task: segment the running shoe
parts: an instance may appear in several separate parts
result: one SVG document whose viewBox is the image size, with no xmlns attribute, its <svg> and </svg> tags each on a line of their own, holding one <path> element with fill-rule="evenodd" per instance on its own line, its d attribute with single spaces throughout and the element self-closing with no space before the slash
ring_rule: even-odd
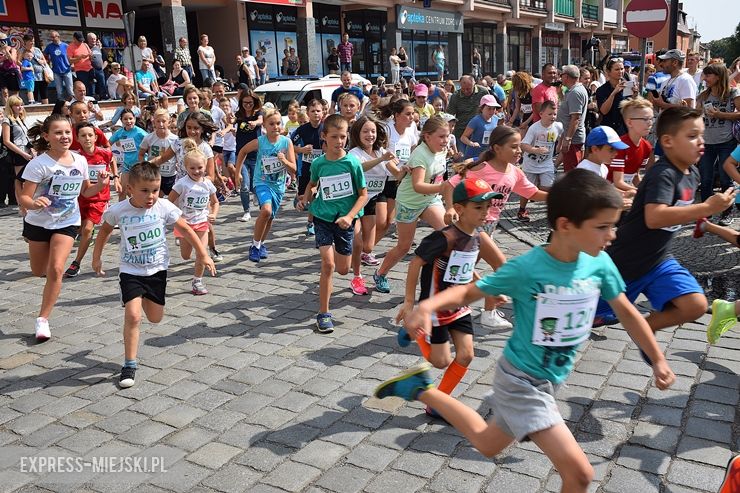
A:
<svg viewBox="0 0 740 493">
<path fill-rule="evenodd" d="M 373 275 L 373 279 L 375 284 L 375 288 L 378 292 L 385 293 L 390 293 L 391 289 L 388 281 L 386 275 L 381 275 L 376 271 Z"/>
<path fill-rule="evenodd" d="M 404 327 L 400 327 L 397 336 L 397 342 L 400 347 L 408 347 L 411 343 L 411 338 L 407 331 Z"/>
<path fill-rule="evenodd" d="M 223 257 L 218 250 L 214 248 L 210 248 L 209 251 L 210 251 L 210 255 L 215 264 L 216 263 L 223 261 Z"/>
<path fill-rule="evenodd" d="M 619 321 L 616 317 L 612 316 L 596 316 L 592 324 L 592 328 L 598 328 L 598 327 L 614 325 L 619 323 Z"/>
<path fill-rule="evenodd" d="M 222 192 L 222 191 L 218 190 L 216 194 L 218 202 L 221 203 L 225 202 L 226 200 L 226 198 Z"/>
<path fill-rule="evenodd" d="M 719 299 L 715 299 L 712 304 L 712 316 L 706 332 L 707 336 L 707 341 L 711 344 L 715 344 L 723 334 L 733 327 L 738 321 L 735 311 L 735 303 Z"/>
<path fill-rule="evenodd" d="M 35 324 L 35 338 L 37 342 L 44 342 L 51 338 L 49 324 L 47 319 L 42 317 L 37 317 Z"/>
<path fill-rule="evenodd" d="M 727 464 L 725 477 L 719 489 L 719 493 L 736 493 L 740 492 L 740 455 L 734 455 Z"/>
<path fill-rule="evenodd" d="M 525 208 L 525 210 L 519 210 L 517 213 L 517 219 L 518 221 L 527 223 L 530 222 L 530 217 L 528 212 Z"/>
<path fill-rule="evenodd" d="M 316 324 L 318 332 L 324 334 L 332 333 L 334 331 L 334 327 L 332 317 L 330 313 L 318 313 L 316 319 Z"/>
<path fill-rule="evenodd" d="M 369 266 L 376 266 L 380 264 L 380 261 L 376 258 L 372 252 L 370 253 L 364 253 L 364 251 L 361 255 L 361 261 L 362 265 Z"/>
<path fill-rule="evenodd" d="M 260 249 L 254 245 L 251 245 L 249 249 L 249 254 L 248 259 L 253 262 L 257 262 L 256 263 L 260 262 Z"/>
<path fill-rule="evenodd" d="M 208 294 L 208 290 L 206 289 L 205 285 L 201 279 L 195 280 L 195 278 L 192 282 L 192 293 L 195 295 L 203 295 Z"/>
<path fill-rule="evenodd" d="M 120 376 L 119 385 L 122 388 L 128 388 L 132 387 L 135 383 L 135 378 L 136 368 L 128 367 L 122 367 Z"/>
<path fill-rule="evenodd" d="M 244 214 L 237 219 L 240 222 L 247 222 L 251 220 L 252 218 L 250 212 L 245 212 Z"/>
<path fill-rule="evenodd" d="M 729 208 L 728 209 L 722 212 L 718 221 L 719 226 L 730 226 L 732 222 L 731 214 L 732 210 L 733 209 Z"/>
<path fill-rule="evenodd" d="M 268 257 L 268 251 L 265 245 L 263 243 L 259 248 L 259 253 L 260 259 L 267 259 Z"/>
<path fill-rule="evenodd" d="M 350 285 L 352 292 L 356 295 L 365 295 L 369 294 L 368 290 L 365 284 L 364 278 L 360 276 L 356 276 L 351 280 Z"/>
<path fill-rule="evenodd" d="M 66 278 L 73 278 L 78 276 L 79 274 L 80 269 L 80 265 L 77 261 L 73 261 L 68 269 L 65 271 L 64 276 Z"/>
<path fill-rule="evenodd" d="M 315 235 L 315 231 L 314 224 L 311 222 L 310 222 L 306 224 L 306 236 L 313 236 Z"/>
<path fill-rule="evenodd" d="M 703 237 L 706 231 L 706 226 L 707 220 L 706 218 L 702 218 L 698 220 L 697 221 L 694 230 L 693 234 L 693 238 L 697 239 Z"/>
<path fill-rule="evenodd" d="M 424 391 L 434 387 L 433 379 L 429 372 L 431 365 L 425 362 L 420 365 L 411 368 L 407 370 L 400 375 L 384 382 L 377 387 L 374 392 L 374 396 L 381 399 L 388 397 L 399 397 L 405 400 L 410 401 L 416 400 L 419 394 Z"/>
<path fill-rule="evenodd" d="M 490 311 L 484 309 L 481 313 L 480 323 L 484 327 L 491 329 L 510 329 L 514 326 L 509 321 L 505 319 L 503 312 L 497 309 L 494 309 Z"/>
</svg>

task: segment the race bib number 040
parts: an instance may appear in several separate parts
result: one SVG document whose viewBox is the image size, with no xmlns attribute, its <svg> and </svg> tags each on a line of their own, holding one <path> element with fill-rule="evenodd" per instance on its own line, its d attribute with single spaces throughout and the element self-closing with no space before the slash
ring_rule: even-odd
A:
<svg viewBox="0 0 740 493">
<path fill-rule="evenodd" d="M 144 223 L 127 225 L 123 227 L 123 231 L 125 242 L 125 248 L 128 253 L 139 252 L 146 250 L 154 249 L 165 243 L 165 229 L 163 223 Z"/>
</svg>

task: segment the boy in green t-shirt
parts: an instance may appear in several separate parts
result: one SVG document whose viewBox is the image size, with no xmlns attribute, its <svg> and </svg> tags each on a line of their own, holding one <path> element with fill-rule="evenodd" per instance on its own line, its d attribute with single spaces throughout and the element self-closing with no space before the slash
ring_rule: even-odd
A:
<svg viewBox="0 0 740 493">
<path fill-rule="evenodd" d="M 651 359 L 656 385 L 660 390 L 669 387 L 675 378 L 645 320 L 624 295 L 625 284 L 611 259 L 603 250 L 615 238 L 614 226 L 620 216 L 623 198 L 610 183 L 590 171 L 575 169 L 554 184 L 547 198 L 549 226 L 553 229 L 552 241 L 506 263 L 493 274 L 477 282 L 447 289 L 421 302 L 415 310 L 405 318 L 405 326 L 413 338 L 431 333 L 432 313 L 472 303 L 486 296 L 513 297 L 516 325 L 499 360 L 493 384 L 493 396 L 490 402 L 495 417 L 488 423 L 474 410 L 434 387 L 427 365 L 415 368 L 380 385 L 374 393 L 379 398 L 394 396 L 420 401 L 433 409 L 458 430 L 483 454 L 490 457 L 499 453 L 516 440 L 532 439 L 550 459 L 562 477 L 562 492 L 586 492 L 593 477 L 593 468 L 561 416 L 554 397 L 554 392 L 572 370 L 578 345 L 589 337 L 599 297 L 606 299 L 630 335 Z"/>
<path fill-rule="evenodd" d="M 329 308 L 329 301 L 332 290 L 332 277 L 334 270 L 344 275 L 349 272 L 355 228 L 359 227 L 356 218 L 361 216 L 368 197 L 362 165 L 356 157 L 347 154 L 344 149 L 348 134 L 348 123 L 341 115 L 331 115 L 324 121 L 321 136 L 325 143 L 325 154 L 315 159 L 311 166 L 311 176 L 304 195 L 296 206 L 300 211 L 310 204 L 309 211 L 314 217 L 316 247 L 320 250 L 322 263 L 320 281 L 319 312 L 317 316 L 317 326 L 319 333 L 333 333 L 333 323 Z M 317 189 L 315 200 L 313 189 Z"/>
</svg>

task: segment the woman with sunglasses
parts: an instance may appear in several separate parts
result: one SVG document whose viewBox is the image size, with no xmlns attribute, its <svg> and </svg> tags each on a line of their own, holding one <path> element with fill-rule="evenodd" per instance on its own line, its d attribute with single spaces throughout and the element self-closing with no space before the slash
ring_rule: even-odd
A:
<svg viewBox="0 0 740 493">
<path fill-rule="evenodd" d="M 625 98 L 624 91 L 631 83 L 631 92 L 632 96 L 636 96 L 640 93 L 637 85 L 625 78 L 624 62 L 622 58 L 611 58 L 606 62 L 604 74 L 607 78 L 606 82 L 597 89 L 595 95 L 599 111 L 602 116 L 601 125 L 611 126 L 620 136 L 626 133 L 627 129 L 619 108 L 621 101 Z"/>
<path fill-rule="evenodd" d="M 236 119 L 236 155 L 248 143 L 262 135 L 262 128 L 263 118 L 261 109 L 262 103 L 259 97 L 249 89 L 243 91 L 238 101 L 238 108 L 235 115 Z M 242 222 L 247 222 L 251 219 L 250 208 L 250 193 L 253 189 L 253 179 L 257 157 L 257 150 L 248 154 L 241 168 L 241 179 L 240 197 L 244 213 L 238 220 Z"/>
</svg>

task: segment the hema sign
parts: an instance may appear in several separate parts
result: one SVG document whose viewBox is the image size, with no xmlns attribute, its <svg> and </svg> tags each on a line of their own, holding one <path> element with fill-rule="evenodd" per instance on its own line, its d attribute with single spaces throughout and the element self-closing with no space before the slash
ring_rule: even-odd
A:
<svg viewBox="0 0 740 493">
<path fill-rule="evenodd" d="M 435 31 L 463 33 L 463 17 L 461 13 L 455 12 L 450 12 L 404 6 L 397 6 L 397 28 L 404 30 L 414 30 Z"/>
</svg>

